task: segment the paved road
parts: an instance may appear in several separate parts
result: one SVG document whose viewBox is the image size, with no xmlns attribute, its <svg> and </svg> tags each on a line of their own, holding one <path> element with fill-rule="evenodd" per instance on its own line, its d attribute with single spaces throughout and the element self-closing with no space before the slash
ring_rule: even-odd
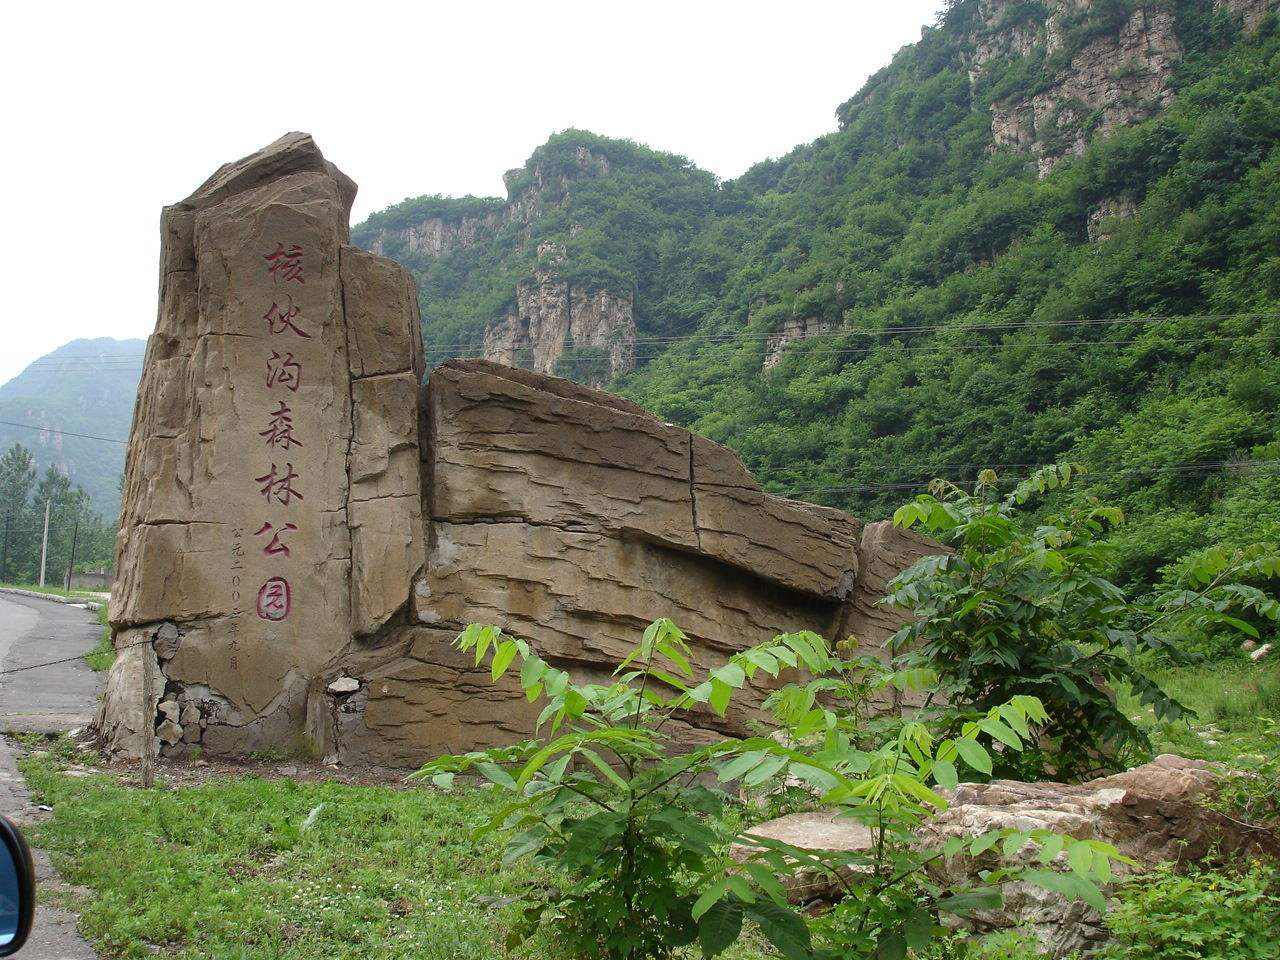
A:
<svg viewBox="0 0 1280 960">
<path fill-rule="evenodd" d="M 43 600 L 0 593 L 0 731 L 54 733 L 84 726 L 92 718 L 102 677 L 90 670 L 81 658 L 67 663 L 9 674 L 2 671 L 69 657 L 78 657 L 95 645 L 101 629 L 95 615 L 85 609 Z M 33 935 L 18 956 L 25 960 L 96 960 L 97 955 L 77 933 L 75 915 L 46 904 L 38 905 Z M 48 816 L 33 806 L 25 782 L 16 767 L 14 746 L 0 737 L 0 812 L 22 824 Z M 61 886 L 45 852 L 36 850 L 37 882 L 44 889 Z"/>
<path fill-rule="evenodd" d="M 102 629 L 93 613 L 80 607 L 0 592 L 0 731 L 54 733 L 82 727 L 91 722 L 103 677 L 91 671 L 80 656 L 95 645 Z M 67 663 L 14 673 L 8 671 L 65 658 L 76 658 Z"/>
</svg>

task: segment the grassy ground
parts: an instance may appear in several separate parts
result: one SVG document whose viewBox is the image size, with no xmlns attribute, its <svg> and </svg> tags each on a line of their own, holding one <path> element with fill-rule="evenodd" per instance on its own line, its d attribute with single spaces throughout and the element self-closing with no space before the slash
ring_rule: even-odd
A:
<svg viewBox="0 0 1280 960">
<path fill-rule="evenodd" d="M 97 769 L 66 740 L 28 755 L 21 764 L 40 801 L 54 806 L 55 819 L 32 830 L 33 838 L 52 852 L 64 879 L 94 891 L 80 904 L 83 931 L 107 955 L 312 960 L 365 957 L 484 960 L 501 957 L 507 916 L 498 902 L 530 877 L 528 868 L 501 870 L 496 841 L 470 839 L 472 829 L 487 818 L 495 802 L 483 791 L 462 787 L 453 792 L 240 776 L 142 792 L 115 774 Z M 1254 665 L 1242 660 L 1201 667 L 1161 670 L 1159 680 L 1201 715 L 1189 724 L 1157 725 L 1131 702 L 1130 707 L 1150 726 L 1156 750 L 1247 765 L 1275 744 L 1266 718 L 1280 719 L 1280 663 Z M 737 960 L 763 957 L 760 946 L 748 943 L 729 955 Z M 555 945 L 543 943 L 530 956 L 556 958 Z M 318 807 L 311 828 L 303 825 Z"/>
<path fill-rule="evenodd" d="M 492 960 L 502 956 L 507 914 L 499 902 L 531 877 L 529 868 L 500 869 L 500 844 L 491 838 L 471 840 L 471 831 L 492 816 L 497 802 L 480 789 L 460 787 L 451 792 L 246 776 L 169 789 L 139 790 L 106 771 L 94 771 L 92 754 L 79 754 L 69 740 L 28 753 L 20 764 L 39 801 L 54 806 L 54 820 L 31 828 L 30 839 L 50 850 L 64 881 L 95 892 L 72 907 L 81 911 L 81 930 L 106 956 L 307 960 L 378 957 L 423 960 Z M 747 944 L 726 955 L 737 960 L 760 960 L 760 948 Z M 530 956 L 556 958 L 554 944 L 539 943 Z M 311 827 L 303 825 L 318 808 Z"/>
<path fill-rule="evenodd" d="M 1272 659 L 1256 664 L 1241 656 L 1230 660 L 1188 667 L 1165 667 L 1152 670 L 1151 675 L 1167 692 L 1196 712 L 1196 716 L 1188 721 L 1158 724 L 1149 710 L 1141 711 L 1129 697 L 1130 712 L 1148 728 L 1156 751 L 1222 762 L 1235 766 L 1251 766 L 1276 751 L 1280 719 L 1280 659 Z"/>
<path fill-rule="evenodd" d="M 102 629 L 99 639 L 95 647 L 85 654 L 85 659 L 92 670 L 101 672 L 109 669 L 114 661 L 116 652 L 113 644 L 111 628 L 107 620 L 107 608 L 105 604 L 98 610 L 98 619 Z"/>
<path fill-rule="evenodd" d="M 490 813 L 489 797 L 469 789 L 450 793 L 246 777 L 175 789 L 137 790 L 106 774 L 71 776 L 62 771 L 70 755 L 65 751 L 27 757 L 21 765 L 40 802 L 53 805 L 56 819 L 32 829 L 32 839 L 51 850 L 64 880 L 96 891 L 82 908 L 81 930 L 109 956 L 140 957 L 156 952 L 177 957 L 311 958 L 402 957 L 488 960 L 494 956 L 503 913 L 484 900 L 510 894 L 518 875 L 498 870 L 499 854 L 494 843 L 470 840 L 470 831 Z M 302 825 L 318 807 L 312 826 Z"/>
</svg>

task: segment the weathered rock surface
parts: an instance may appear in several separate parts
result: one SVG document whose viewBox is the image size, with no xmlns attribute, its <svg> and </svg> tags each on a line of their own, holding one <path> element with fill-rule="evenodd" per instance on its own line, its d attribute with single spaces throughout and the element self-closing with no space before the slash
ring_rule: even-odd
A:
<svg viewBox="0 0 1280 960">
<path fill-rule="evenodd" d="M 1063 157 L 1081 153 L 1093 137 L 1146 119 L 1171 102 L 1173 72 L 1183 55 L 1174 11 L 1151 6 L 1137 8 L 1116 31 L 1093 38 L 1073 54 L 1048 85 L 1030 96 L 998 100 L 992 104 L 992 132 L 996 146 L 1028 151 L 1034 156 L 1042 177 Z M 994 60 L 1029 56 L 1039 47 L 1048 58 L 1064 47 L 1072 19 L 1090 5 L 1084 0 L 1051 0 L 1045 5 L 1049 16 L 1041 21 L 1028 14 L 1029 7 L 1006 0 L 983 0 L 970 65 L 970 80 L 975 89 Z"/>
<path fill-rule="evenodd" d="M 839 330 L 840 324 L 836 321 L 828 321 L 815 318 L 793 317 L 787 319 L 780 330 L 766 339 L 766 353 L 762 365 L 764 369 L 771 369 L 781 362 L 787 346 L 797 341 L 834 334 Z M 843 292 L 843 281 L 837 281 L 837 293 Z"/>
<path fill-rule="evenodd" d="M 923 845 L 936 849 L 953 837 L 975 837 L 995 829 L 1047 829 L 1079 839 L 1096 839 L 1112 844 L 1144 869 L 1161 862 L 1199 860 L 1210 855 L 1280 856 L 1280 834 L 1251 826 L 1205 805 L 1216 793 L 1221 770 L 1207 763 L 1164 754 L 1152 762 L 1125 772 L 1078 785 L 997 780 L 987 784 L 964 784 L 944 793 L 951 806 L 926 822 L 919 833 Z M 975 913 L 968 925 L 982 931 L 1019 928 L 1031 929 L 1056 959 L 1098 945 L 1107 935 L 1099 914 L 1080 901 L 1068 903 L 1058 895 L 1021 881 L 1003 884 L 1004 904 L 1000 909 Z M 770 821 L 751 830 L 807 849 L 858 850 L 870 847 L 871 837 L 862 825 L 823 814 L 801 814 Z M 974 882 L 977 870 L 994 866 L 1001 854 L 995 849 L 975 859 L 954 856 L 934 866 L 935 878 L 945 882 Z M 838 896 L 832 884 L 808 878 L 794 889 L 796 899 Z M 1039 866 L 1036 845 L 1028 844 L 1013 857 L 1013 862 Z M 1118 880 L 1132 871 L 1119 862 L 1114 867 Z M 1052 865 L 1067 870 L 1065 852 Z"/>
<path fill-rule="evenodd" d="M 1127 194 L 1104 198 L 1090 210 L 1086 225 L 1087 236 L 1091 242 L 1098 242 L 1110 239 L 1118 222 L 1133 216 L 1136 210 L 1136 205 L 1132 197 Z"/>
<path fill-rule="evenodd" d="M 557 269 L 564 259 L 563 247 L 549 240 L 538 247 L 539 263 L 531 281 L 517 285 L 515 307 L 485 331 L 483 358 L 506 365 L 528 367 L 538 372 L 562 374 L 582 383 L 600 384 L 635 367 L 635 329 L 632 295 L 618 295 L 602 288 L 585 288 L 560 279 Z"/>
<path fill-rule="evenodd" d="M 1275 0 L 1214 0 L 1215 7 L 1225 9 L 1240 18 L 1243 29 L 1247 32 L 1252 32 L 1257 29 L 1264 17 L 1269 13 L 1280 9 L 1280 3 Z"/>
<path fill-rule="evenodd" d="M 404 764 L 530 734 L 536 712 L 510 685 L 496 687 L 450 645 L 468 622 L 496 623 L 583 678 L 606 678 L 653 619 L 669 615 L 687 631 L 703 668 L 779 633 L 803 629 L 883 639 L 871 595 L 922 542 L 907 535 L 869 539 L 860 522 L 839 511 L 765 494 L 730 450 L 659 421 L 629 401 L 566 380 L 482 360 L 452 361 L 436 369 L 425 389 L 415 287 L 400 266 L 345 244 L 353 184 L 324 160 L 309 137 L 296 133 L 219 172 L 191 198 L 165 212 L 160 316 L 151 341 L 129 451 L 112 618 L 119 651 L 98 725 L 111 748 L 135 755 L 151 735 L 169 752 L 235 753 L 265 747 L 303 748 L 348 761 Z M 746 731 L 762 693 L 718 719 L 708 713 L 688 737 Z M 140 693 L 147 664 L 155 677 L 149 698 Z"/>
</svg>

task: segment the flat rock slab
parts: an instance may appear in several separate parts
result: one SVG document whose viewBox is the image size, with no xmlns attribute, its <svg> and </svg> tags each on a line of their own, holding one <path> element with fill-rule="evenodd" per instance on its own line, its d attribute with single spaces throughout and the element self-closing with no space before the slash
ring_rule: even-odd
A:
<svg viewBox="0 0 1280 960">
<path fill-rule="evenodd" d="M 98 694 L 103 684 L 102 675 L 94 673 L 81 657 L 96 644 L 102 628 L 89 610 L 43 598 L 0 593 L 0 730 L 52 734 L 88 725 L 94 716 Z M 69 660 L 52 666 L 25 669 L 48 661 Z"/>
</svg>

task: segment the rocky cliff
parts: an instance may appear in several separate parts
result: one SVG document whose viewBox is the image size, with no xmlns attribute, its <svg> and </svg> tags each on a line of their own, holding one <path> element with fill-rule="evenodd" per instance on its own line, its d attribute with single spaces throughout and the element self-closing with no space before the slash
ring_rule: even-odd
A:
<svg viewBox="0 0 1280 960">
<path fill-rule="evenodd" d="M 451 643 L 468 622 L 494 623 L 532 643 L 544 658 L 584 677 L 606 677 L 654 618 L 672 617 L 687 631 L 698 665 L 712 668 L 740 649 L 796 629 L 857 638 L 873 652 L 897 623 L 870 604 L 887 575 L 934 548 L 927 541 L 882 524 L 868 528 L 841 511 L 765 494 L 730 450 L 659 420 L 631 402 L 566 380 L 481 360 L 454 360 L 437 367 L 424 388 L 414 285 L 401 266 L 345 243 L 353 183 L 323 158 L 310 136 L 294 134 L 218 172 L 190 198 L 164 211 L 160 318 L 149 344 L 130 443 L 111 617 L 117 651 L 98 725 L 109 748 L 135 755 L 151 740 L 167 755 L 307 746 L 334 760 L 403 765 L 531 734 L 535 714 L 511 684 L 495 688 Z M 719 718 L 708 711 L 686 732 L 690 739 L 748 731 L 760 697 Z"/>
<path fill-rule="evenodd" d="M 979 0 L 967 63 L 971 87 L 977 92 L 991 73 L 1018 60 L 1030 75 L 1041 77 L 1031 91 L 994 99 L 991 104 L 993 144 L 1032 153 L 1042 178 L 1062 157 L 1081 154 L 1094 137 L 1150 118 L 1169 104 L 1174 95 L 1174 72 L 1184 56 L 1176 6 L 1156 3 L 1113 5 L 1101 14 L 1093 0 L 1046 0 L 1041 4 L 1028 4 L 1014 0 Z M 1246 33 L 1256 29 L 1268 11 L 1276 7 L 1275 0 L 1214 0 L 1213 6 L 1236 16 Z"/>
<path fill-rule="evenodd" d="M 1062 157 L 1082 153 L 1092 137 L 1149 118 L 1170 102 L 1173 72 L 1183 55 L 1173 10 L 1154 4 L 1135 8 L 1114 31 L 1107 31 L 1074 49 L 1070 47 L 1072 22 L 1089 13 L 1091 0 L 1047 0 L 1048 15 L 1042 20 L 1012 20 L 1025 5 L 1006 0 L 984 0 L 979 5 L 982 26 L 976 36 L 969 70 L 972 84 L 977 85 L 996 59 L 1039 58 L 1047 75 L 1037 92 L 996 99 L 991 105 L 994 145 L 1028 151 L 1035 157 L 1041 177 Z"/>
<path fill-rule="evenodd" d="M 583 383 L 598 385 L 634 368 L 635 327 L 633 291 L 565 279 L 567 254 L 563 241 L 533 239 L 533 224 L 555 211 L 566 208 L 575 185 L 583 179 L 607 175 L 611 169 L 608 158 L 579 145 L 568 164 L 536 160 L 527 167 L 506 172 L 507 200 L 471 214 L 439 210 L 440 204 L 428 203 L 419 217 L 406 210 L 393 223 L 375 227 L 362 236 L 363 245 L 373 253 L 420 264 L 496 241 L 501 233 L 514 248 L 515 257 L 536 246 L 536 259 L 527 277 L 515 284 L 513 305 L 486 325 L 483 340 L 483 358 L 549 373 L 559 373 Z M 569 237 L 577 231 L 571 224 Z"/>
<path fill-rule="evenodd" d="M 544 373 L 554 373 L 590 385 L 599 385 L 635 367 L 635 328 L 632 296 L 619 296 L 602 289 L 588 289 L 560 279 L 557 273 L 565 258 L 563 246 L 551 240 L 538 246 L 538 265 L 531 280 L 517 285 L 515 306 L 484 333 L 483 358 L 507 365 L 525 367 Z"/>
</svg>

